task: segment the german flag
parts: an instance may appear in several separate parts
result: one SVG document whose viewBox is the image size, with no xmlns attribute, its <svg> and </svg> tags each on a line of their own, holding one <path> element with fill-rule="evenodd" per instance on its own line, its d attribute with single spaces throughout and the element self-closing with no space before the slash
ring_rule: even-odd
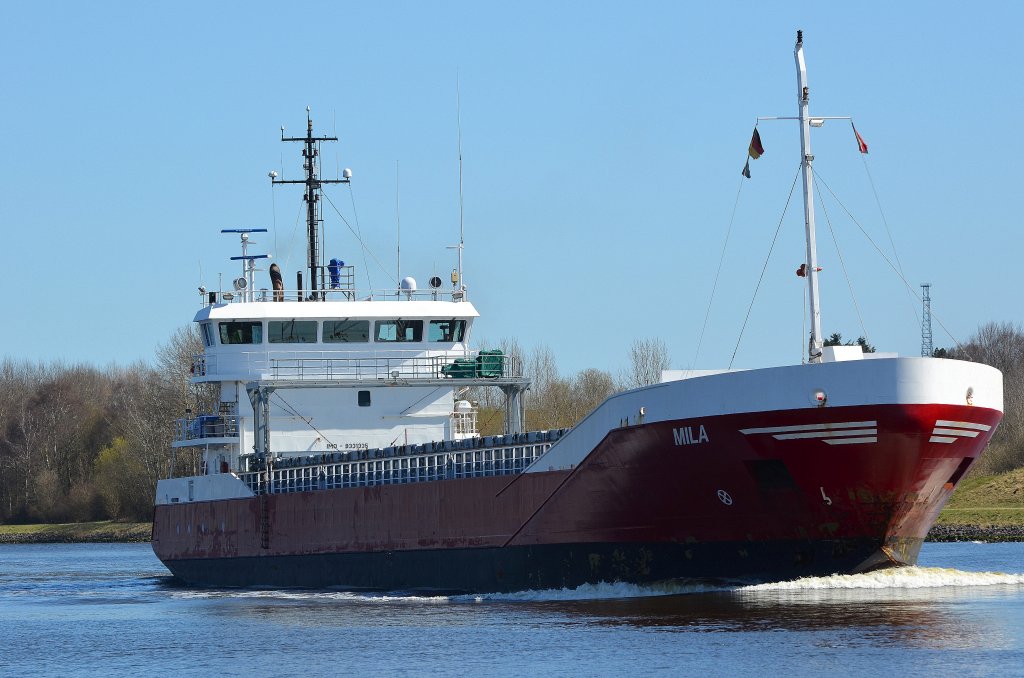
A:
<svg viewBox="0 0 1024 678">
<path fill-rule="evenodd" d="M 756 127 L 755 127 L 748 150 L 748 154 L 751 158 L 756 160 L 765 152 L 760 139 L 759 133 Z"/>
</svg>

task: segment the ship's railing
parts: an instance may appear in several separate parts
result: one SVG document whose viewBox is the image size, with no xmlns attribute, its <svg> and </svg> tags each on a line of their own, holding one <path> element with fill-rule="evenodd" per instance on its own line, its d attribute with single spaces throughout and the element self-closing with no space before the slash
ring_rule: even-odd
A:
<svg viewBox="0 0 1024 678">
<path fill-rule="evenodd" d="M 551 442 L 536 442 L 512 446 L 393 457 L 354 460 L 290 467 L 276 467 L 266 470 L 237 474 L 255 494 L 302 492 L 310 491 L 455 479 L 519 474 L 551 447 Z"/>
<path fill-rule="evenodd" d="M 209 415 L 181 418 L 175 421 L 174 439 L 175 443 L 213 438 L 238 438 L 240 417 L 233 415 Z"/>
<path fill-rule="evenodd" d="M 449 355 L 408 358 L 390 356 L 322 358 L 271 359 L 270 364 L 270 377 L 274 379 L 313 380 L 386 380 L 401 381 L 421 379 L 516 378 L 522 376 L 520 360 L 512 356 L 493 355 L 474 352 L 463 358 L 455 358 Z"/>
<path fill-rule="evenodd" d="M 203 296 L 203 306 L 222 304 L 239 303 L 286 301 L 405 301 L 409 300 L 430 301 L 464 301 L 469 299 L 466 290 L 450 289 L 433 289 L 410 291 L 392 288 L 359 290 L 352 287 L 343 286 L 336 288 L 319 289 L 314 292 L 310 290 L 288 290 L 276 291 L 264 288 L 256 290 L 209 292 Z"/>
<path fill-rule="evenodd" d="M 380 352 L 358 351 L 260 351 L 217 355 L 197 354 L 193 355 L 192 374 L 200 378 L 210 375 L 243 373 L 255 377 L 302 380 L 386 380 L 399 381 L 422 379 L 517 379 L 522 377 L 522 362 L 520 358 L 487 351 L 396 351 Z"/>
<path fill-rule="evenodd" d="M 474 437 L 479 434 L 478 427 L 478 412 L 476 408 L 472 408 L 467 410 L 456 410 L 451 417 L 451 424 L 453 435 L 460 437 Z"/>
</svg>

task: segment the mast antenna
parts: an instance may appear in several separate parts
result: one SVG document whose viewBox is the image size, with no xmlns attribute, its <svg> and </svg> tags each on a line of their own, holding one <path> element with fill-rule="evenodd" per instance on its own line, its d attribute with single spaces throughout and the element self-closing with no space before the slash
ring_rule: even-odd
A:
<svg viewBox="0 0 1024 678">
<path fill-rule="evenodd" d="M 397 294 L 400 298 L 401 292 L 401 254 L 400 241 L 401 237 L 400 218 L 400 185 L 399 162 L 400 161 L 396 160 L 396 215 L 397 237 L 397 251 L 396 274 L 396 280 L 399 281 Z"/>
<path fill-rule="evenodd" d="M 323 222 L 320 200 L 323 185 L 350 183 L 351 172 L 346 169 L 343 173 L 343 178 L 330 180 L 320 179 L 320 164 L 318 160 L 320 153 L 320 144 L 325 141 L 338 142 L 336 136 L 314 136 L 310 110 L 307 105 L 307 128 L 305 137 L 286 137 L 282 126 L 281 142 L 300 142 L 304 144 L 303 151 L 305 178 L 300 180 L 286 180 L 271 176 L 272 184 L 305 184 L 304 198 L 307 214 L 307 265 L 310 275 L 311 299 L 324 299 L 324 292 L 318 292 L 318 283 L 320 291 L 326 289 L 324 260 L 319 244 L 319 232 Z"/>
<path fill-rule="evenodd" d="M 241 301 L 246 301 L 250 302 L 255 300 L 255 272 L 262 269 L 256 269 L 256 259 L 270 259 L 270 254 L 250 255 L 248 251 L 248 246 L 258 244 L 248 238 L 250 233 L 267 233 L 267 228 L 242 228 L 240 229 L 222 229 L 220 233 L 232 233 L 239 234 L 242 254 L 238 256 L 229 257 L 233 260 L 242 262 L 242 277 L 233 280 L 233 286 Z"/>
<path fill-rule="evenodd" d="M 461 131 L 461 94 L 460 79 L 457 71 L 457 122 L 459 185 L 459 214 L 460 236 L 458 251 L 458 266 L 459 284 L 460 290 L 464 289 L 463 278 L 464 222 L 463 176 L 462 138 Z"/>
<path fill-rule="evenodd" d="M 457 250 L 457 267 L 452 273 L 453 290 L 452 295 L 453 300 L 464 300 L 466 288 L 463 282 L 464 220 L 463 168 L 461 124 L 461 94 L 460 79 L 457 70 L 457 147 L 459 191 L 459 216 L 460 238 L 458 245 L 447 247 Z"/>
</svg>

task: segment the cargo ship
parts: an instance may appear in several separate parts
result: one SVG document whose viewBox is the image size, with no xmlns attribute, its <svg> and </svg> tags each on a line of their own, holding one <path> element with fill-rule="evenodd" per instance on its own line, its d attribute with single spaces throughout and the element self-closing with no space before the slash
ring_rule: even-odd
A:
<svg viewBox="0 0 1024 678">
<path fill-rule="evenodd" d="M 471 349 L 470 337 L 478 314 L 462 280 L 462 245 L 449 283 L 434 275 L 424 290 L 409 276 L 387 291 L 358 290 L 353 267 L 320 252 L 323 185 L 351 181 L 348 169 L 334 181 L 320 178 L 319 147 L 334 137 L 315 136 L 309 115 L 305 135 L 281 140 L 303 144 L 303 177 L 290 182 L 271 173 L 272 182 L 304 186 L 308 261 L 289 291 L 275 265 L 270 267 L 270 286 L 256 290 L 256 273 L 266 255 L 250 254 L 252 228 L 229 230 L 240 238 L 242 274 L 228 291 L 201 292 L 203 303 L 195 318 L 205 349 L 193 362 L 194 382 L 218 385 L 218 407 L 177 421 L 174 447 L 202 450 L 200 474 L 158 481 L 151 547 L 176 578 L 190 585 L 225 587 L 301 587 L 383 591 L 490 592 L 576 587 L 597 582 L 652 583 L 675 580 L 734 582 L 773 581 L 913 564 L 928 531 L 959 481 L 983 451 L 1002 417 L 1002 375 L 997 369 L 967 361 L 864 353 L 860 346 L 825 346 L 820 329 L 812 188 L 811 119 L 801 36 L 795 47 L 807 252 L 803 267 L 812 324 L 808 352 L 802 364 L 772 368 L 665 374 L 661 383 L 614 394 L 569 430 L 529 430 L 523 399 L 530 385 L 518 356 Z M 504 404 L 504 434 L 480 436 L 471 389 L 500 389 Z"/>
</svg>

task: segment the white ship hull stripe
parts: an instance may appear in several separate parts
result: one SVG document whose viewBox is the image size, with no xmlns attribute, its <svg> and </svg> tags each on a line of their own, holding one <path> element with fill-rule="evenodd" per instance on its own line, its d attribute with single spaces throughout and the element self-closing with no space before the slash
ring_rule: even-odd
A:
<svg viewBox="0 0 1024 678">
<path fill-rule="evenodd" d="M 972 430 L 961 430 L 936 427 L 933 431 L 933 435 L 948 435 L 968 437 L 977 437 L 980 433 L 980 431 Z"/>
<path fill-rule="evenodd" d="M 970 429 L 974 429 L 982 431 L 988 431 L 992 428 L 990 425 L 959 421 L 937 420 L 936 423 L 936 427 L 952 427 Z"/>
<path fill-rule="evenodd" d="M 836 431 L 830 431 L 776 434 L 772 437 L 779 440 L 797 439 L 820 438 L 832 438 L 871 435 L 877 435 L 877 428 L 867 428 L 863 429 L 855 429 Z"/>
<path fill-rule="evenodd" d="M 829 439 L 823 441 L 830 445 L 838 445 L 864 443 L 877 443 L 877 436 L 870 436 L 868 437 L 845 438 Z"/>
<path fill-rule="evenodd" d="M 929 440 L 929 442 L 938 443 L 943 443 L 947 444 L 955 442 L 958 439 L 954 437 L 934 436 L 934 434 Z"/>
<path fill-rule="evenodd" d="M 877 421 L 863 421 L 861 422 L 849 422 L 803 425 L 741 429 L 740 432 L 746 435 L 764 433 L 781 433 L 805 431 L 827 431 L 835 429 L 843 429 L 873 427 L 877 427 Z"/>
</svg>

